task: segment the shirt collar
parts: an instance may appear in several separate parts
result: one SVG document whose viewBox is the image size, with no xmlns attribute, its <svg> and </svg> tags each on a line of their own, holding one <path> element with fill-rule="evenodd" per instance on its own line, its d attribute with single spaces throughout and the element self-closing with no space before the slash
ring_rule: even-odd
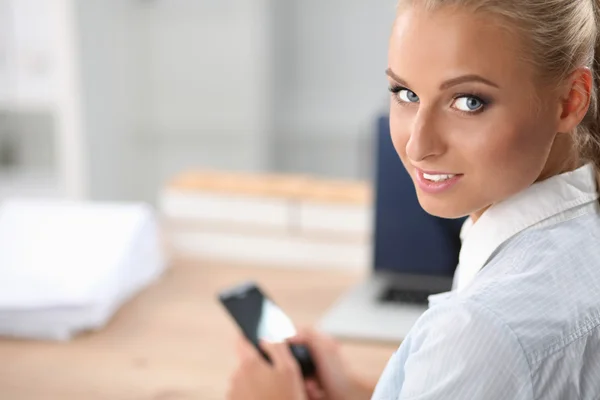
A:
<svg viewBox="0 0 600 400">
<path fill-rule="evenodd" d="M 597 200 L 599 196 L 596 181 L 595 170 L 592 164 L 588 164 L 576 170 L 552 177 L 546 180 L 534 184 L 528 188 L 509 198 L 493 205 L 483 213 L 479 219 L 466 230 L 459 258 L 460 268 L 457 269 L 457 278 L 456 288 L 460 291 L 472 281 L 477 273 L 482 269 L 496 249 L 513 236 L 524 230 L 552 217 L 558 216 L 574 208 Z"/>
</svg>

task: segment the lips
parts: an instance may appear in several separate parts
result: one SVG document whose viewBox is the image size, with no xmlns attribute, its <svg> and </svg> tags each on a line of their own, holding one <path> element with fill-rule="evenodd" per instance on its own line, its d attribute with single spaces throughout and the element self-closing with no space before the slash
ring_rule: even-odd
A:
<svg viewBox="0 0 600 400">
<path fill-rule="evenodd" d="M 441 182 L 452 178 L 457 175 L 455 174 L 432 174 L 424 172 L 423 173 L 423 177 L 427 180 L 433 182 Z"/>
<path fill-rule="evenodd" d="M 425 171 L 415 167 L 416 182 L 419 188 L 426 193 L 437 194 L 445 192 L 455 186 L 461 180 L 464 175 L 447 172 L 433 171 Z"/>
</svg>

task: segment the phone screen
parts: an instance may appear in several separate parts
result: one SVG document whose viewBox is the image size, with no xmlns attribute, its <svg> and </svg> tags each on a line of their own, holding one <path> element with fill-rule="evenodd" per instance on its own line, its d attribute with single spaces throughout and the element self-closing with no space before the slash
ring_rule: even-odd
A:
<svg viewBox="0 0 600 400">
<path fill-rule="evenodd" d="M 247 338 L 257 346 L 259 340 L 265 340 L 271 342 L 280 342 L 296 335 L 296 329 L 290 318 L 254 284 L 245 284 L 227 292 L 219 297 L 221 301 L 236 321 Z"/>
</svg>

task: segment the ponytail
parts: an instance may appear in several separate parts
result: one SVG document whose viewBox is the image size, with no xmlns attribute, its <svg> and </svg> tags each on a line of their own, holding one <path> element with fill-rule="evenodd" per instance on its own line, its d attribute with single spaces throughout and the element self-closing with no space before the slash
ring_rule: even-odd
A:
<svg viewBox="0 0 600 400">
<path fill-rule="evenodd" d="M 592 67 L 593 81 L 593 100 L 591 106 L 593 109 L 591 110 L 592 120 L 589 125 L 589 131 L 588 135 L 590 136 L 589 144 L 590 150 L 590 159 L 596 168 L 596 178 L 598 185 L 598 189 L 600 192 L 600 0 L 592 0 L 594 7 L 594 14 L 596 18 L 596 43 L 594 47 L 594 59 Z"/>
<path fill-rule="evenodd" d="M 593 8 L 594 20 L 595 25 L 593 41 L 593 58 L 591 62 L 592 80 L 592 93 L 590 105 L 588 112 L 582 123 L 578 128 L 576 132 L 576 142 L 580 157 L 583 161 L 593 163 L 595 170 L 598 190 L 600 193 L 600 0 L 590 0 Z"/>
<path fill-rule="evenodd" d="M 596 26 L 596 37 L 594 49 L 594 54 L 592 66 L 593 82 L 593 92 L 592 101 L 590 105 L 590 110 L 588 114 L 589 118 L 587 125 L 587 130 L 582 148 L 581 149 L 584 157 L 595 165 L 598 187 L 600 192 L 600 0 L 591 0 L 593 4 Z"/>
</svg>

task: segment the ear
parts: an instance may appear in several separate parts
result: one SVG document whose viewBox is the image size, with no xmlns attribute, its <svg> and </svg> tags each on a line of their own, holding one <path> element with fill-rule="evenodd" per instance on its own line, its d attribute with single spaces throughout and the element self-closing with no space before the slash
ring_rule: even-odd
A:
<svg viewBox="0 0 600 400">
<path fill-rule="evenodd" d="M 558 128 L 558 132 L 563 133 L 573 132 L 576 127 L 581 123 L 588 111 L 591 102 L 593 83 L 593 78 L 591 70 L 587 67 L 580 67 L 570 74 L 565 80 L 561 90 L 560 97 Z"/>
</svg>

